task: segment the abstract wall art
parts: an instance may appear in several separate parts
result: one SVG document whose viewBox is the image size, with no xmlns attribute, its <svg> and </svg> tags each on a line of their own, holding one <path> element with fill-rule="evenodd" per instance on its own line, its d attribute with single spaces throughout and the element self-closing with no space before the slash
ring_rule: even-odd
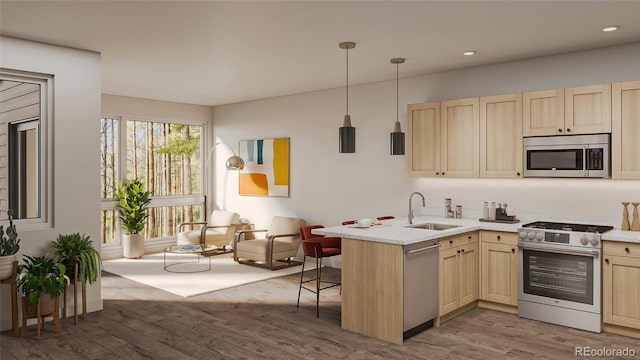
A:
<svg viewBox="0 0 640 360">
<path fill-rule="evenodd" d="M 267 138 L 265 139 L 241 140 L 239 143 L 239 156 L 245 161 L 245 168 L 239 172 L 239 194 L 251 196 L 289 197 L 289 138 Z"/>
</svg>

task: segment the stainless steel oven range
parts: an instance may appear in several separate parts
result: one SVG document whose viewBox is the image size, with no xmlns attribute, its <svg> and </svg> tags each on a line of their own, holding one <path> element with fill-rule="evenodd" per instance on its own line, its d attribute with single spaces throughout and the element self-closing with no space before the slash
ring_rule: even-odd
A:
<svg viewBox="0 0 640 360">
<path fill-rule="evenodd" d="M 539 221 L 523 225 L 518 231 L 519 264 L 518 299 L 518 311 L 520 317 L 532 319 L 595 332 L 601 332 L 601 255 L 602 251 L 601 234 L 614 228 L 609 226 L 548 222 Z"/>
</svg>

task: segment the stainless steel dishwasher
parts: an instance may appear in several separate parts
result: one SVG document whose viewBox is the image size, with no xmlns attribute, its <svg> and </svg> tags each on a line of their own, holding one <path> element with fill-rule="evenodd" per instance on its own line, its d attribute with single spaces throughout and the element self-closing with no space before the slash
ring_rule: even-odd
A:
<svg viewBox="0 0 640 360">
<path fill-rule="evenodd" d="M 437 317 L 438 309 L 438 251 L 439 245 L 437 240 L 430 240 L 414 244 L 403 246 L 404 257 L 403 270 L 403 277 L 404 281 L 403 288 L 403 339 L 406 339 L 420 332 L 433 326 L 433 320 Z"/>
</svg>

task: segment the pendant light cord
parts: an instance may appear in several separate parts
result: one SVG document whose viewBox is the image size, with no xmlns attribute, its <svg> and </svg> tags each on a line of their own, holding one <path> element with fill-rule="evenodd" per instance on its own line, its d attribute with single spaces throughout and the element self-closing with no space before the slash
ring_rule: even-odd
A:
<svg viewBox="0 0 640 360">
<path fill-rule="evenodd" d="M 396 63 L 396 109 L 397 107 L 396 115 L 397 117 L 396 122 L 400 121 L 399 120 L 399 63 Z"/>
<path fill-rule="evenodd" d="M 350 114 L 349 113 L 348 107 L 349 105 L 349 100 L 348 81 L 349 67 L 349 63 L 348 58 L 349 60 L 348 53 L 349 49 L 347 47 L 346 52 L 346 115 Z"/>
</svg>

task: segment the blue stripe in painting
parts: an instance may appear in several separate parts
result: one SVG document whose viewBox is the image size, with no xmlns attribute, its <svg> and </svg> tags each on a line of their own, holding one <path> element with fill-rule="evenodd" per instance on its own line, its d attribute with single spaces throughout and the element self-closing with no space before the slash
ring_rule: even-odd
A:
<svg viewBox="0 0 640 360">
<path fill-rule="evenodd" d="M 263 146 L 264 140 L 260 139 L 261 140 L 257 140 L 258 145 L 257 150 L 257 164 L 263 164 Z"/>
<path fill-rule="evenodd" d="M 247 140 L 247 161 L 250 162 L 254 162 L 254 144 L 255 144 L 254 140 Z"/>
</svg>

